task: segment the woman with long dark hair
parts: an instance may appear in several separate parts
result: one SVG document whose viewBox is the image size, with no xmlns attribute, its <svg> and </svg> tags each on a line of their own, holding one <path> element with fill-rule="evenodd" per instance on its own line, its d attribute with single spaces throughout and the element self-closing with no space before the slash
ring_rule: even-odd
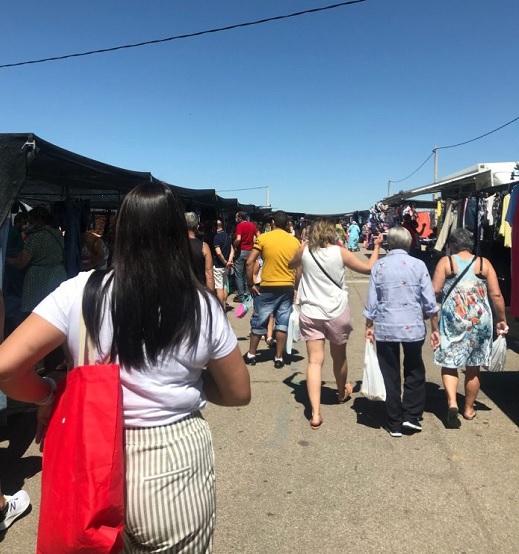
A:
<svg viewBox="0 0 519 554">
<path fill-rule="evenodd" d="M 124 199 L 118 215 L 112 270 L 83 273 L 65 283 L 38 305 L 30 316 L 0 347 L 0 386 L 8 396 L 27 402 L 44 403 L 38 414 L 40 425 L 46 426 L 50 414 L 52 394 L 48 380 L 39 377 L 32 369 L 33 364 L 49 351 L 66 342 L 76 366 L 79 354 L 80 317 L 83 311 L 87 331 L 95 345 L 95 362 L 102 363 L 106 360 L 119 364 L 123 394 L 123 419 L 125 430 L 127 502 L 124 552 L 211 552 L 215 510 L 213 454 L 210 432 L 199 411 L 208 401 L 225 406 L 246 405 L 250 400 L 250 380 L 233 332 L 218 301 L 198 283 L 192 271 L 184 212 L 179 202 L 169 188 L 161 184 L 143 184 L 133 189 Z M 160 476 L 160 488 L 152 486 Z"/>
</svg>

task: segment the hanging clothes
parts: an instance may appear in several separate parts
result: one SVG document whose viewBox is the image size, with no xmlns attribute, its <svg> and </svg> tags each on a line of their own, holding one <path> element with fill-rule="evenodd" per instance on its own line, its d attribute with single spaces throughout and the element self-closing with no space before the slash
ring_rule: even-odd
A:
<svg viewBox="0 0 519 554">
<path fill-rule="evenodd" d="M 510 194 L 506 194 L 503 199 L 502 208 L 501 221 L 499 229 L 499 234 L 504 237 L 504 246 L 510 248 L 511 248 L 512 244 L 512 232 L 510 223 L 506 219 L 509 206 L 510 202 Z"/>
<path fill-rule="evenodd" d="M 516 185 L 511 192 L 509 204 L 505 218 L 507 223 L 512 224 L 511 269 L 511 294 L 510 309 L 512 317 L 519 317 L 519 231 L 519 210 L 517 209 L 519 192 L 519 186 Z"/>
</svg>

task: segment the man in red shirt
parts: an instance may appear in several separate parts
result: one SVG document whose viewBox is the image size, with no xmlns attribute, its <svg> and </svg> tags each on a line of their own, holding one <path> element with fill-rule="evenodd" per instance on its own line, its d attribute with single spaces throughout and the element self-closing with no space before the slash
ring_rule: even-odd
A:
<svg viewBox="0 0 519 554">
<path fill-rule="evenodd" d="M 237 294 L 234 299 L 234 302 L 242 302 L 246 291 L 246 282 L 245 265 L 248 257 L 252 249 L 255 239 L 260 235 L 259 231 L 255 225 L 249 221 L 247 221 L 245 212 L 241 211 L 236 214 L 236 221 L 237 225 L 235 233 L 235 239 L 233 245 L 234 249 L 240 251 L 239 256 L 235 257 L 234 265 Z"/>
</svg>

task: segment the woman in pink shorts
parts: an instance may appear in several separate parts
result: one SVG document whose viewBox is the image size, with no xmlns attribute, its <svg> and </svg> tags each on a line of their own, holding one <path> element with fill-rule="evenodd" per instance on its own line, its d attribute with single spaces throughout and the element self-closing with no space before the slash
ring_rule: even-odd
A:
<svg viewBox="0 0 519 554">
<path fill-rule="evenodd" d="M 327 339 L 330 343 L 330 352 L 333 362 L 333 369 L 338 391 L 338 403 L 345 403 L 352 393 L 352 386 L 347 381 L 348 366 L 346 355 L 346 347 L 352 324 L 348 300 L 348 291 L 344 281 L 344 267 L 367 275 L 378 258 L 382 235 L 375 240 L 373 253 L 369 261 L 365 262 L 346 249 L 336 245 L 336 233 L 335 224 L 331 221 L 323 219 L 314 222 L 310 229 L 307 242 L 303 243 L 289 263 L 290 269 L 295 269 L 302 265 L 302 276 L 298 290 L 298 302 L 301 308 L 300 321 L 301 338 L 306 342 L 308 358 L 307 379 L 307 386 L 312 412 L 310 423 L 312 429 L 318 429 L 323 421 L 320 412 L 321 386 L 322 369 L 325 352 L 324 344 Z"/>
</svg>

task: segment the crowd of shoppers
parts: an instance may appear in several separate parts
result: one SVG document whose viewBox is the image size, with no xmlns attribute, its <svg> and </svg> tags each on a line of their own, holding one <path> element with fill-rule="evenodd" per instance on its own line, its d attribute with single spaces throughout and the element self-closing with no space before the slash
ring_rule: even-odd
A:
<svg viewBox="0 0 519 554">
<path fill-rule="evenodd" d="M 357 256 L 360 228 L 353 220 L 345 231 L 343 223 L 323 219 L 293 224 L 281 209 L 267 218 L 263 234 L 244 212 L 237 212 L 233 231 L 217 218 L 210 240 L 199 237 L 201 225 L 195 212 L 186 212 L 168 186 L 146 183 L 128 193 L 119 210 L 112 263 L 107 269 L 99 253 L 99 268 L 63 282 L 63 235 L 51 226 L 43 210 L 28 214 L 32 227 L 17 255 L 7 261 L 14 267 L 45 267 L 45 286 L 31 287 L 27 318 L 0 346 L 0 389 L 13 399 L 38 404 L 39 436 L 43 436 L 51 416 L 55 384 L 33 370 L 36 362 L 65 344 L 73 365 L 78 365 L 80 320 L 84 315 L 86 329 L 95 346 L 95 361 L 119 363 L 123 396 L 123 415 L 126 451 L 126 499 L 125 552 L 146 551 L 211 552 L 215 517 L 214 465 L 210 431 L 200 412 L 209 401 L 224 406 L 240 406 L 250 402 L 250 377 L 246 368 L 264 360 L 258 350 L 262 337 L 275 347 L 274 368 L 282 369 L 286 362 L 287 333 L 294 304 L 298 304 L 300 333 L 308 351 L 306 381 L 312 430 L 322 427 L 321 383 L 326 343 L 328 339 L 339 405 L 349 401 L 354 390 L 348 379 L 347 346 L 353 326 L 344 269 L 371 276 L 364 312 L 366 320 L 364 338 L 376 344 L 377 356 L 386 390 L 387 430 L 392 437 L 421 430 L 426 394 L 426 379 L 422 351 L 430 321 L 430 343 L 441 372 L 447 398 L 446 427 L 459 428 L 457 397 L 458 369 L 465 370 L 465 402 L 461 415 L 468 421 L 476 416 L 474 403 L 479 390 L 479 366 L 488 364 L 491 356 L 494 308 L 497 332 L 507 333 L 504 304 L 495 271 L 487 259 L 472 255 L 473 237 L 466 229 L 452 232 L 449 245 L 453 255 L 439 261 L 432 282 L 424 262 L 410 255 L 417 242 L 417 232 L 398 225 L 377 236 L 368 260 Z M 249 350 L 242 356 L 225 311 L 233 272 L 237 303 L 252 295 Z M 0 530 L 5 529 L 27 510 L 30 500 L 24 491 L 5 497 L 0 490 Z M 175 481 L 160 487 L 160 514 L 155 493 L 141 488 L 142 479 L 161 475 L 166 471 L 178 474 Z M 387 240 L 387 254 L 380 258 L 381 241 Z M 439 309 L 436 293 L 444 296 Z M 170 451 L 178 453 L 172 461 Z"/>
</svg>

